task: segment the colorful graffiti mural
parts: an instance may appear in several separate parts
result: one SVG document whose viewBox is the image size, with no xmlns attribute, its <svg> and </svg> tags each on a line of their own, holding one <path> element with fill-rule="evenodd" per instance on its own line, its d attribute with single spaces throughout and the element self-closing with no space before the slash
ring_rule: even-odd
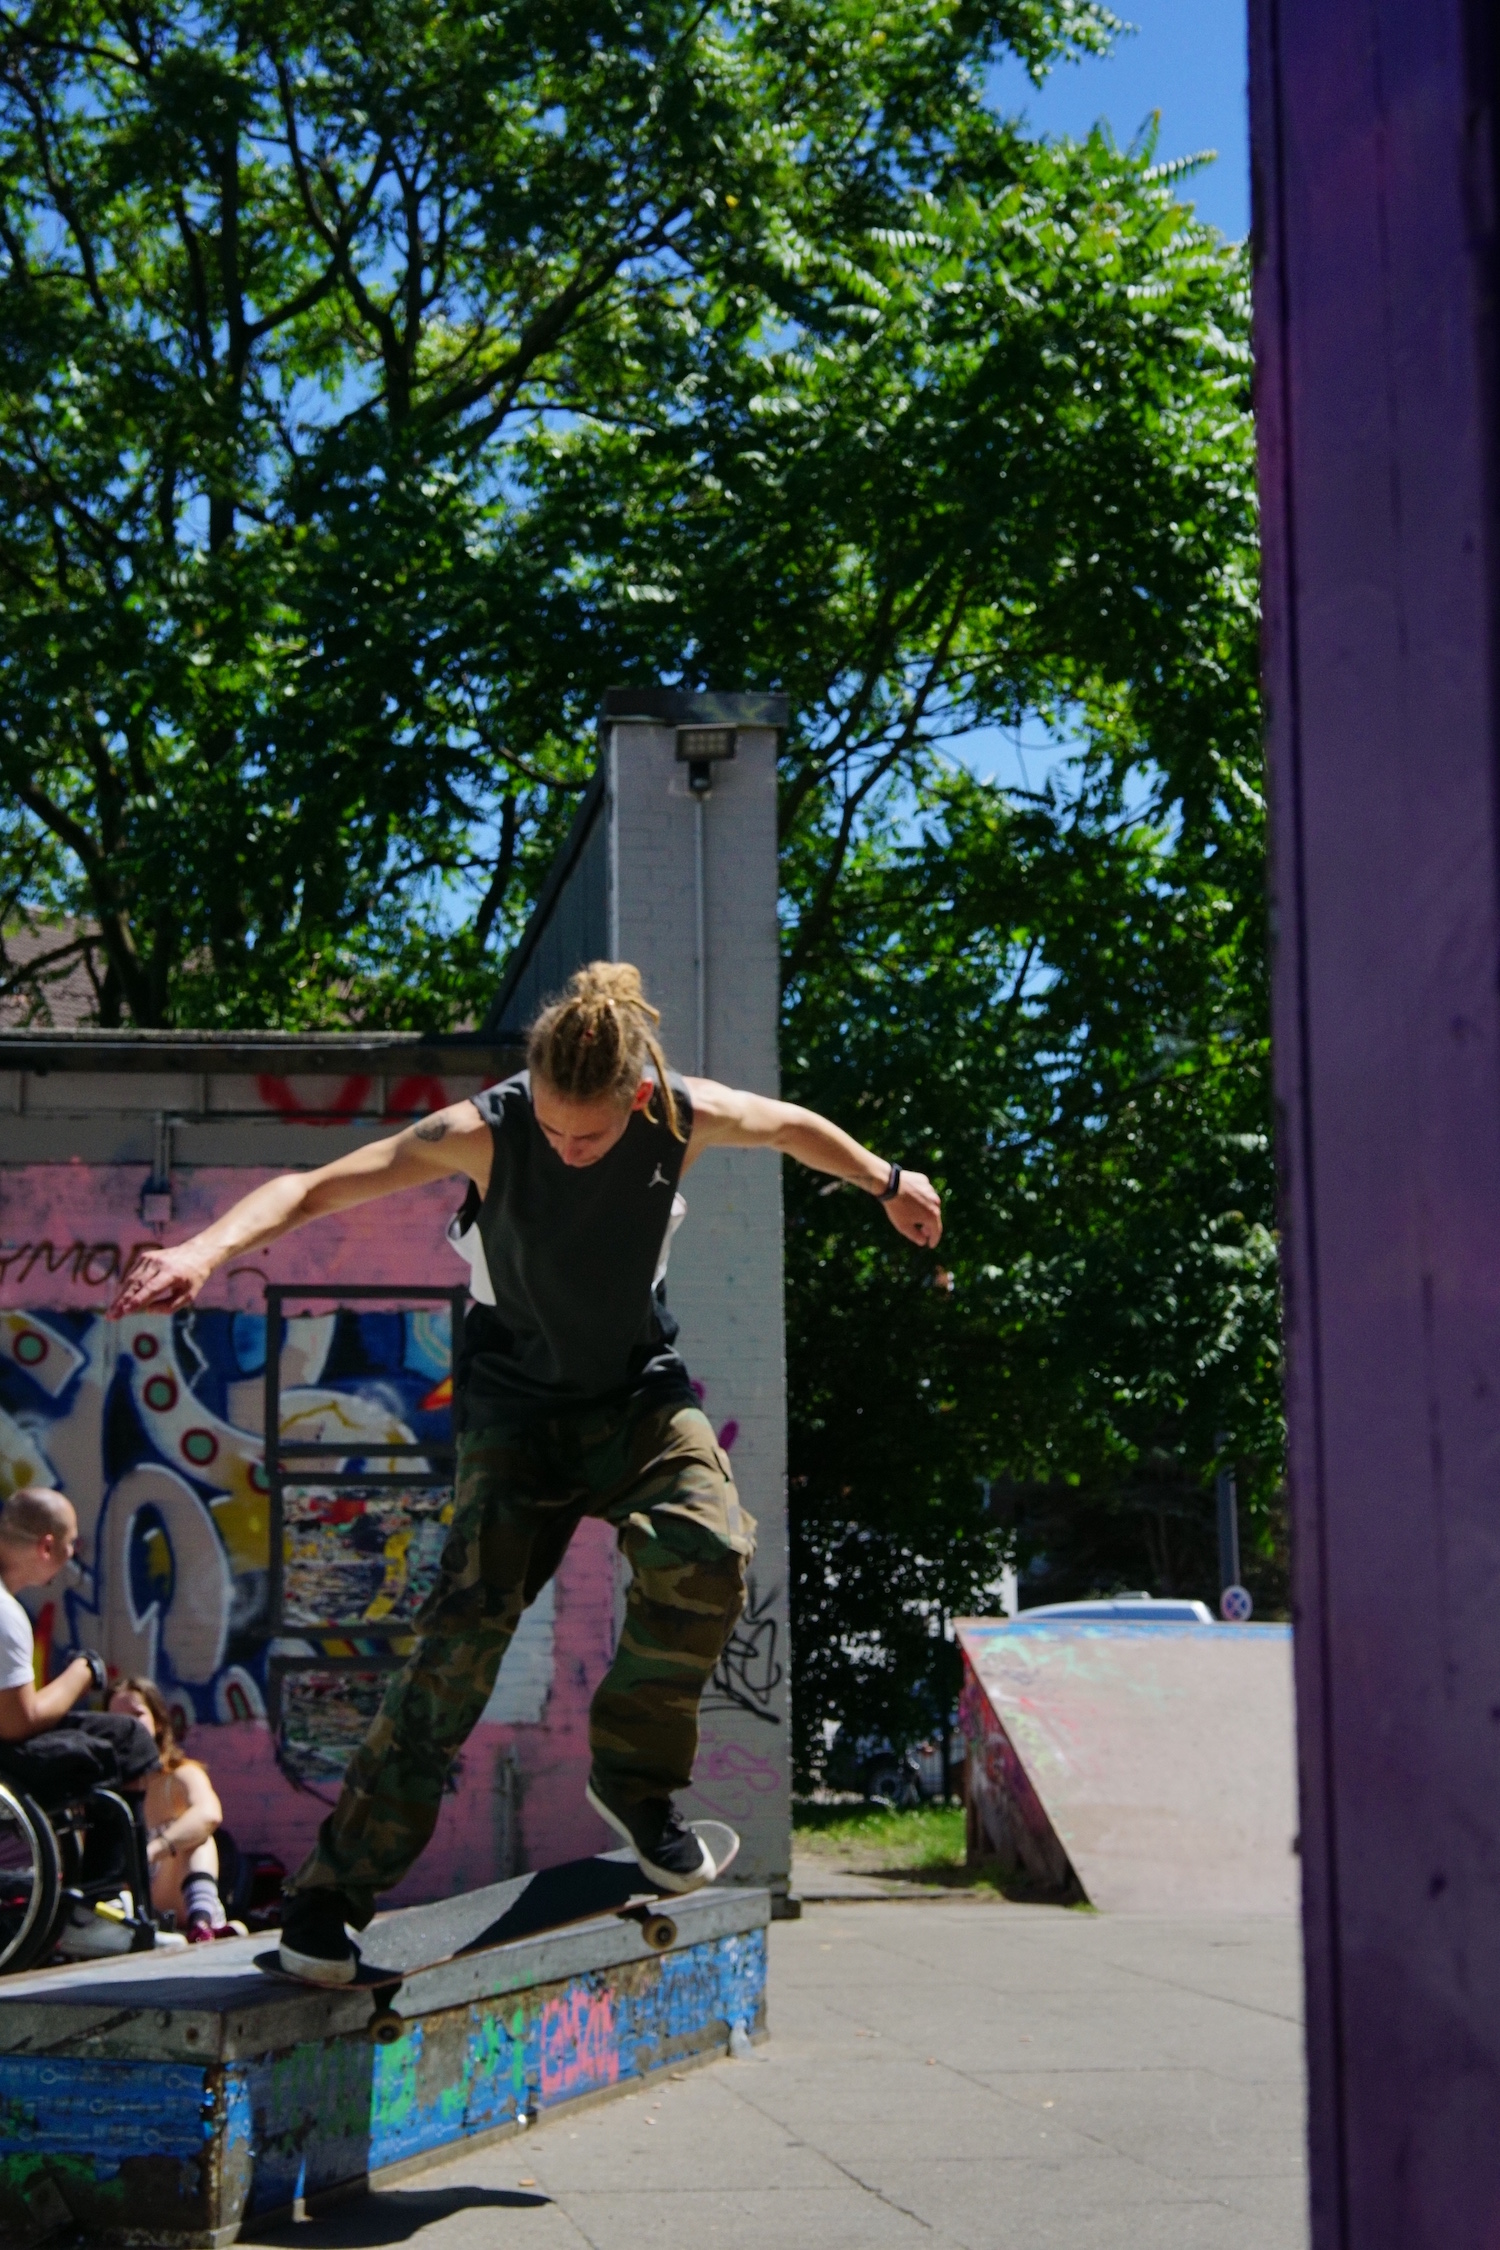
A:
<svg viewBox="0 0 1500 2250">
<path fill-rule="evenodd" d="M 69 1579 L 32 1596 L 40 1671 L 49 1676 L 81 1645 L 98 1646 L 114 1672 L 154 1675 L 216 1775 L 241 1842 L 299 1857 L 382 1690 L 383 1670 L 410 1644 L 389 1631 L 411 1617 L 436 1573 L 452 1495 L 440 1481 L 408 1490 L 320 1489 L 314 1476 L 286 1491 L 282 1617 L 270 1617 L 270 1498 L 263 1459 L 266 1329 L 264 1314 L 215 1308 L 111 1323 L 97 1311 L 0 1311 L 0 1488 L 45 1481 L 68 1491 L 80 1513 L 80 1550 Z M 598 1841 L 582 1801 L 558 1834 L 553 1803 L 546 1838 L 526 1835 L 526 1766 L 515 1732 L 551 1727 L 560 1606 L 585 1633 L 565 1676 L 573 1735 L 586 1724 L 587 1695 L 607 1659 L 614 1568 L 606 1540 L 579 1540 L 560 1577 L 530 1610 L 464 1761 L 446 1850 L 441 1838 L 400 1896 L 427 1896 L 513 1873 L 531 1848 L 547 1855 Z M 349 1446 L 339 1465 L 365 1474 L 424 1465 L 383 1455 L 382 1445 L 445 1441 L 451 1414 L 449 1310 L 332 1309 L 288 1318 L 279 1362 L 283 1433 Z"/>
<path fill-rule="evenodd" d="M 0 1474 L 9 1486 L 30 1481 L 62 1484 L 76 1501 L 82 1530 L 76 1583 L 43 1600 L 37 1620 L 52 1659 L 85 1642 L 99 1646 L 118 1672 L 152 1672 L 171 1690 L 191 1723 L 264 1713 L 263 1670 L 274 1621 L 268 1613 L 270 1513 L 262 1443 L 266 1333 L 265 1316 L 212 1309 L 112 1323 L 94 1313 L 0 1313 Z M 347 1465 L 378 1472 L 387 1465 L 380 1446 L 447 1438 L 448 1314 L 335 1310 L 289 1320 L 280 1357 L 284 1429 L 301 1437 L 348 1444 Z M 435 1570 L 449 1496 L 441 1487 L 422 1493 L 416 1521 L 375 1494 L 320 1491 L 312 1482 L 289 1493 L 285 1622 L 370 1624 L 409 1614 Z"/>
</svg>

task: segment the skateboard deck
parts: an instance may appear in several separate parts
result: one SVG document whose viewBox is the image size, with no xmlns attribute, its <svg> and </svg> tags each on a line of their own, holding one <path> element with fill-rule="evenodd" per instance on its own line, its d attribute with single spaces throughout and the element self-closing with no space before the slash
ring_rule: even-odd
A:
<svg viewBox="0 0 1500 2250">
<path fill-rule="evenodd" d="M 664 1952 L 676 1942 L 676 1925 L 669 1910 L 674 1900 L 695 1894 L 667 1892 L 652 1884 L 628 1850 L 576 1860 L 536 1872 L 521 1884 L 502 1912 L 466 1941 L 449 1950 L 424 1957 L 412 1950 L 413 1930 L 402 1931 L 405 1942 L 389 1948 L 397 1957 L 382 1965 L 361 1960 L 350 1983 L 326 1987 L 283 1970 L 276 1949 L 255 1955 L 255 1967 L 268 1977 L 300 1988 L 340 1992 L 368 1990 L 376 2002 L 368 2033 L 379 2044 L 400 2038 L 407 2024 L 391 2005 L 397 1990 L 408 1977 L 499 1946 L 564 1929 L 608 1914 L 635 1921 L 651 1949 Z M 715 1862 L 717 1880 L 737 1856 L 741 1838 L 728 1824 L 707 1821 L 691 1823 Z"/>
</svg>

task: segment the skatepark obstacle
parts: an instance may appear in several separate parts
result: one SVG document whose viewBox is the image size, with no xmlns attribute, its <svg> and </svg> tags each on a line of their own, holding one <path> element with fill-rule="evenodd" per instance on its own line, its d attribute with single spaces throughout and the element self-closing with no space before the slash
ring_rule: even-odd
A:
<svg viewBox="0 0 1500 2250">
<path fill-rule="evenodd" d="M 623 2087 L 764 2033 L 766 1890 L 708 1888 L 671 1902 L 676 1941 L 657 1951 L 641 1923 L 611 1911 L 464 1952 L 497 1928 L 528 1928 L 527 1892 L 542 1878 L 526 1876 L 469 1895 L 378 1917 L 361 1940 L 368 1960 L 406 1972 L 396 1992 L 296 1986 L 257 1969 L 264 1935 L 178 1953 L 31 1971 L 0 1986 L 0 2240 L 11 2250 L 37 2250 L 51 2237 L 176 2250 L 232 2244 L 241 2226 L 524 2128 L 541 2111 Z"/>
<path fill-rule="evenodd" d="M 1290 1627 L 1129 1620 L 1025 1619 L 963 1621 L 956 1627 L 965 1669 L 960 1707 L 965 1743 L 971 1860 L 991 1860 L 1044 1896 L 1085 1900 L 1104 1911 L 1293 1913 L 1297 1905 L 1296 1812 Z"/>
</svg>

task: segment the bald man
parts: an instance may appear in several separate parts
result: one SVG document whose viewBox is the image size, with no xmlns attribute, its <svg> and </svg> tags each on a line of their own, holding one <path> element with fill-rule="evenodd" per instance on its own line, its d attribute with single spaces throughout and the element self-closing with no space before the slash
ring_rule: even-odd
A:
<svg viewBox="0 0 1500 2250">
<path fill-rule="evenodd" d="M 56 1679 L 39 1689 L 35 1683 L 34 1640 L 30 1618 L 17 1597 L 23 1590 L 47 1585 L 72 1559 L 79 1531 L 75 1510 L 66 1496 L 52 1489 L 32 1486 L 14 1490 L 0 1507 L 0 1743 L 22 1743 L 58 1724 L 88 1692 L 105 1688 L 107 1675 L 102 1659 L 90 1650 L 73 1659 Z"/>
</svg>

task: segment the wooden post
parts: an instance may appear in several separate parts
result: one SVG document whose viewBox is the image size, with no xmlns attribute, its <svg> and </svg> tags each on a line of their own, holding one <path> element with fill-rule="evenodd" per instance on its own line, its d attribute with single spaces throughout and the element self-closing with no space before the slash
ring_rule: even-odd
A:
<svg viewBox="0 0 1500 2250">
<path fill-rule="evenodd" d="M 1500 2242 L 1500 964 L 1496 703 L 1495 61 L 1488 0 L 1250 0 L 1257 313 L 1276 954 L 1275 1011 L 1284 1223 L 1315 2250 L 1478 2250 Z"/>
</svg>

